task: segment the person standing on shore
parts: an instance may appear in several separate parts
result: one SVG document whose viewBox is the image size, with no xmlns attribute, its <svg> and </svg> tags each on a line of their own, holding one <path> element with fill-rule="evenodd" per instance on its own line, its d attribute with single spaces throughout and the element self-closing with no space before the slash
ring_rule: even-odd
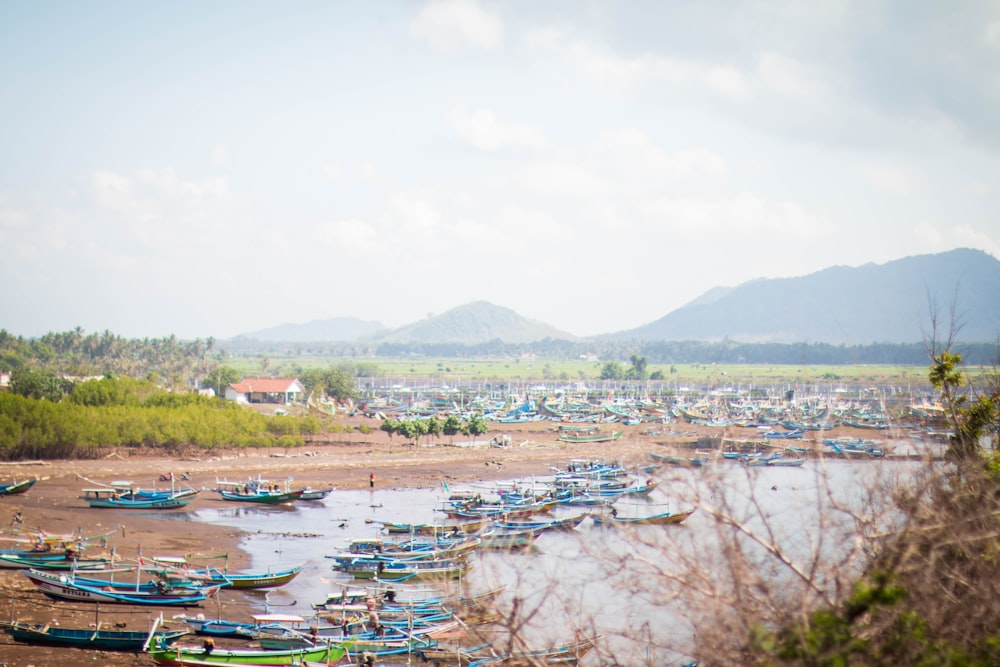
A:
<svg viewBox="0 0 1000 667">
<path fill-rule="evenodd" d="M 375 484 L 375 482 L 374 473 L 370 473 L 369 484 L 370 482 L 370 488 L 374 488 Z"/>
</svg>

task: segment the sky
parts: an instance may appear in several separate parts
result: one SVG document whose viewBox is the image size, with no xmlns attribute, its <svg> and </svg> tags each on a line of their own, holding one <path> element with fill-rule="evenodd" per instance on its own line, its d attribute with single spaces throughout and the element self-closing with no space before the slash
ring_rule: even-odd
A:
<svg viewBox="0 0 1000 667">
<path fill-rule="evenodd" d="M 652 323 L 712 288 L 969 247 L 1000 257 L 1000 3 L 851 0 L 714 2 L 570 0 L 313 2 L 312 0 L 0 2 L 0 328 L 27 338 L 75 328 L 130 337 L 224 338 L 280 324 L 349 316 L 397 327 L 482 299 L 581 337 Z"/>
</svg>

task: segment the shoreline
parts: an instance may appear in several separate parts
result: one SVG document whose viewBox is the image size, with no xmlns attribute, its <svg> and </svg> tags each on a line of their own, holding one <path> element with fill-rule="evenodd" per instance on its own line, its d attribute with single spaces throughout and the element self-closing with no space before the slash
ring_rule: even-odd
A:
<svg viewBox="0 0 1000 667">
<path fill-rule="evenodd" d="M 582 443 L 558 441 L 550 429 L 536 428 L 494 429 L 510 436 L 511 446 L 491 447 L 488 434 L 474 446 L 408 445 L 381 433 L 348 436 L 366 440 L 350 442 L 318 441 L 293 450 L 227 450 L 201 456 L 164 457 L 141 451 L 112 450 L 102 459 L 12 462 L 0 466 L 0 483 L 37 476 L 41 479 L 25 494 L 0 497 L 0 518 L 6 526 L 14 512 L 21 511 L 24 529 L 40 528 L 51 533 L 70 533 L 78 529 L 89 535 L 115 530 L 108 543 L 119 557 L 133 561 L 140 551 L 145 557 L 229 554 L 228 567 L 236 572 L 247 569 L 250 556 L 240 548 L 245 530 L 182 519 L 187 511 L 235 505 L 213 493 L 217 480 L 241 481 L 259 475 L 277 481 L 292 477 L 295 485 L 315 488 L 368 489 L 373 474 L 376 488 L 436 489 L 444 482 L 451 486 L 547 474 L 550 466 L 563 466 L 572 458 L 604 458 L 632 466 L 651 463 L 650 450 L 670 451 L 689 457 L 704 438 L 738 438 L 736 433 L 695 426 L 676 436 L 643 434 L 634 429 L 614 442 Z M 44 598 L 18 570 L 4 569 L 0 571 L 0 600 L 9 610 L 2 617 L 36 623 L 57 623 L 65 627 L 94 627 L 98 616 L 103 626 L 124 624 L 128 630 L 146 630 L 158 611 L 136 606 L 62 603 Z M 81 489 L 94 483 L 125 479 L 145 488 L 165 486 L 158 475 L 170 472 L 178 479 L 187 472 L 191 479 L 182 483 L 201 490 L 187 508 L 160 511 L 92 509 L 79 499 Z M 8 667 L 69 663 L 75 660 L 94 661 L 94 651 L 16 644 L 6 633 L 0 634 L 0 653 Z M 103 652 L 99 664 L 120 667 L 152 664 L 149 656 Z M 891 435 L 841 431 L 837 435 L 892 440 Z M 817 448 L 828 432 L 814 440 L 794 443 Z M 183 611 L 179 607 L 163 611 L 165 618 Z M 187 613 L 207 613 L 211 606 L 190 609 Z M 234 590 L 226 595 L 249 595 Z"/>
</svg>

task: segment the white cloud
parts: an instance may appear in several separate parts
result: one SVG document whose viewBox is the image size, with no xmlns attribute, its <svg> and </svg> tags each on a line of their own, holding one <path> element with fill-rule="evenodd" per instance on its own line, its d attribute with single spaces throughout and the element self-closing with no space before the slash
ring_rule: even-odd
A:
<svg viewBox="0 0 1000 667">
<path fill-rule="evenodd" d="M 219 143 L 213 146 L 211 158 L 214 165 L 221 167 L 228 167 L 230 159 L 228 147 L 225 144 Z"/>
<path fill-rule="evenodd" d="M 751 239 L 757 241 L 763 238 L 781 239 L 783 243 L 818 240 L 832 233 L 834 226 L 822 216 L 813 213 L 795 202 L 770 200 L 749 192 L 742 192 L 732 197 L 715 199 L 668 198 L 651 201 L 640 205 L 640 209 L 650 222 L 655 222 L 661 233 L 669 236 L 677 233 L 693 238 L 716 242 L 726 239 L 732 241 Z"/>
<path fill-rule="evenodd" d="M 326 246 L 341 250 L 348 250 L 352 252 L 366 252 L 377 247 L 379 240 L 379 235 L 376 229 L 367 221 L 356 219 L 346 219 L 325 222 L 318 224 L 315 230 L 317 241 Z"/>
<path fill-rule="evenodd" d="M 986 25 L 985 30 L 985 37 L 987 42 L 994 45 L 1000 44 L 1000 21 L 993 21 Z"/>
<path fill-rule="evenodd" d="M 365 161 L 361 166 L 360 171 L 360 175 L 363 181 L 370 183 L 376 182 L 379 172 L 377 165 L 374 163 Z"/>
<path fill-rule="evenodd" d="M 753 95 L 753 82 L 746 72 L 727 63 L 715 63 L 697 59 L 646 53 L 631 57 L 622 56 L 605 47 L 580 39 L 574 39 L 560 31 L 550 28 L 529 33 L 525 41 L 528 46 L 558 59 L 565 67 L 579 71 L 608 89 L 628 92 L 646 86 L 665 86 L 668 92 L 700 91 L 731 102 L 744 102 Z"/>
<path fill-rule="evenodd" d="M 537 125 L 505 123 L 501 122 L 491 110 L 482 108 L 471 110 L 462 105 L 450 115 L 457 135 L 463 140 L 479 149 L 489 151 L 509 148 L 538 150 L 544 148 L 546 143 L 543 130 Z"/>
<path fill-rule="evenodd" d="M 990 185 L 980 180 L 976 179 L 969 186 L 969 192 L 977 196 L 985 196 L 991 194 L 993 189 Z"/>
<path fill-rule="evenodd" d="M 795 59 L 776 52 L 764 52 L 757 56 L 757 75 L 764 87 L 786 97 L 796 99 L 829 97 L 831 89 L 820 72 Z"/>
<path fill-rule="evenodd" d="M 338 165 L 330 164 L 323 164 L 319 166 L 321 172 L 326 179 L 333 183 L 339 183 L 343 177 L 342 169 Z"/>
<path fill-rule="evenodd" d="M 439 0 L 430 3 L 423 8 L 411 23 L 409 31 L 412 38 L 425 43 L 433 49 L 445 53 L 454 53 L 466 50 L 493 50 L 502 46 L 504 31 L 503 23 L 497 15 L 484 11 L 477 3 L 465 0 Z"/>
<path fill-rule="evenodd" d="M 913 178 L 907 169 L 901 167 L 888 165 L 863 165 L 860 171 L 861 178 L 871 186 L 881 193 L 894 196 L 903 196 L 911 194 L 914 190 Z"/>
</svg>

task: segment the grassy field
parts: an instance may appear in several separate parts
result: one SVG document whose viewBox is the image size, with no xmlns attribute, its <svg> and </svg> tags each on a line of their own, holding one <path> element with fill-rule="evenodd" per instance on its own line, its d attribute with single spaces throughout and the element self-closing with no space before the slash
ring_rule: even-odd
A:
<svg viewBox="0 0 1000 667">
<path fill-rule="evenodd" d="M 301 369 L 337 367 L 343 364 L 362 364 L 375 369 L 376 378 L 430 380 L 447 384 L 492 381 L 557 384 L 599 380 L 605 361 L 515 358 L 445 359 L 370 358 L 358 359 L 299 357 L 268 357 L 265 365 L 260 358 L 233 358 L 226 363 L 247 377 L 257 374 L 294 376 Z M 682 385 L 779 384 L 870 384 L 874 386 L 928 385 L 929 366 L 850 365 L 656 364 L 648 364 L 648 373 L 661 371 L 665 383 Z M 974 375 L 982 369 L 966 368 Z"/>
</svg>

